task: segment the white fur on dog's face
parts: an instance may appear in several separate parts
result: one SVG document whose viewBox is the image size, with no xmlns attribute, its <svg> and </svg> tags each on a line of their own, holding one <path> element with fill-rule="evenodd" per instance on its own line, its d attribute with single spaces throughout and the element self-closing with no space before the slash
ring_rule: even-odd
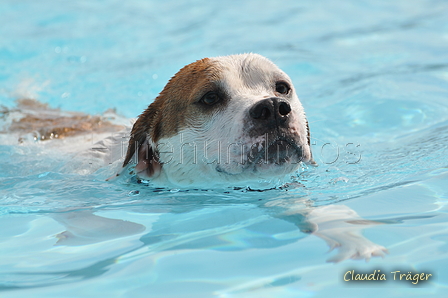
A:
<svg viewBox="0 0 448 298">
<path fill-rule="evenodd" d="M 218 184 L 232 186 L 250 183 L 250 181 L 281 179 L 297 170 L 302 162 L 313 163 L 310 150 L 308 126 L 304 111 L 289 77 L 268 59 L 256 54 L 241 54 L 200 60 L 181 69 L 170 81 L 160 95 L 140 117 L 134 126 L 127 156 L 124 165 L 128 164 L 135 151 L 139 151 L 136 171 L 141 178 L 149 179 L 156 183 L 182 186 Z"/>
</svg>

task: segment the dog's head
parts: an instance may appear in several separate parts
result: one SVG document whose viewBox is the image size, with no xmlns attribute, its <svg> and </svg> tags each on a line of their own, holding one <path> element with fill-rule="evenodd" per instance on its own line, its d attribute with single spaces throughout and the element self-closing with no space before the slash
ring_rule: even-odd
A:
<svg viewBox="0 0 448 298">
<path fill-rule="evenodd" d="M 202 59 L 184 67 L 170 80 L 157 98 L 139 117 L 132 129 L 129 145 L 123 166 L 129 165 L 133 159 L 136 163 L 135 171 L 139 177 L 157 182 L 179 185 L 239 184 L 244 181 L 265 180 L 282 177 L 297 170 L 301 162 L 313 163 L 310 147 L 310 137 L 308 125 L 304 111 L 289 77 L 268 59 L 256 54 L 244 54 Z"/>
</svg>

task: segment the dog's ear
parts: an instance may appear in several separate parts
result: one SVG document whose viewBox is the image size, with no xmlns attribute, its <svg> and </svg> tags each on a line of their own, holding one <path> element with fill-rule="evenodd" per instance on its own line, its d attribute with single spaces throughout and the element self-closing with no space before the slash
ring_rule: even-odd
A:
<svg viewBox="0 0 448 298">
<path fill-rule="evenodd" d="M 136 164 L 135 171 L 138 176 L 149 178 L 158 176 L 162 166 L 158 159 L 158 154 L 155 144 L 160 133 L 160 126 L 158 125 L 160 118 L 159 112 L 162 101 L 156 100 L 141 114 L 133 126 L 125 159 L 123 165 L 123 167 L 127 166 L 133 158 Z"/>
<path fill-rule="evenodd" d="M 310 159 L 309 164 L 313 166 L 318 166 L 318 165 L 313 158 L 312 154 L 311 145 L 310 131 L 308 121 L 306 118 L 307 139 L 308 145 L 309 145 L 310 155 Z"/>
<path fill-rule="evenodd" d="M 306 125 L 307 133 L 307 137 L 308 145 L 311 146 L 310 141 L 310 132 L 308 120 L 306 118 Z"/>
</svg>

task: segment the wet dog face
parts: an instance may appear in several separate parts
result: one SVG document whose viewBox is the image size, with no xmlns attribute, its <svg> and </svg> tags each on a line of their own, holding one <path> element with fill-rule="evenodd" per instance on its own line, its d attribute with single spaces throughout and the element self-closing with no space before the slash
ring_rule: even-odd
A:
<svg viewBox="0 0 448 298">
<path fill-rule="evenodd" d="M 249 181 L 268 180 L 281 178 L 296 171 L 302 162 L 313 163 L 311 155 L 308 126 L 304 111 L 289 77 L 268 59 L 256 54 L 243 54 L 223 57 L 202 59 L 184 67 L 171 79 L 157 98 L 140 116 L 133 127 L 124 166 L 128 165 L 132 160 L 136 162 L 135 171 L 141 178 L 164 184 L 171 184 L 183 186 L 196 185 L 225 184 L 232 186 Z"/>
</svg>

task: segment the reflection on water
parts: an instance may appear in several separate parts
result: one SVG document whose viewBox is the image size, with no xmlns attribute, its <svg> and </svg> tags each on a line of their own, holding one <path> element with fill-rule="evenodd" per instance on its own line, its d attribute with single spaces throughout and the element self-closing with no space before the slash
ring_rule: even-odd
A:
<svg viewBox="0 0 448 298">
<path fill-rule="evenodd" d="M 42 251 L 36 251 L 42 258 L 33 262 L 33 266 L 21 266 L 8 273 L 7 277 L 1 285 L 0 290 L 7 290 L 42 287 L 91 279 L 111 272 L 117 264 L 129 264 L 151 259 L 156 265 L 158 259 L 171 255 L 170 251 L 178 255 L 192 251 L 216 251 L 230 254 L 245 251 L 278 249 L 301 241 L 307 237 L 316 236 L 327 243 L 328 247 L 337 252 L 327 257 L 327 262 L 340 262 L 347 259 L 363 259 L 368 260 L 373 257 L 386 257 L 387 249 L 363 236 L 362 231 L 367 228 L 382 225 L 404 224 L 409 225 L 414 221 L 430 218 L 435 215 L 419 215 L 390 218 L 363 219 L 353 209 L 343 205 L 329 205 L 313 207 L 313 202 L 305 197 L 300 198 L 292 192 L 283 192 L 283 198 L 272 198 L 271 194 L 280 190 L 273 190 L 264 192 L 246 192 L 240 199 L 233 196 L 239 193 L 211 195 L 207 192 L 171 193 L 171 196 L 164 195 L 150 203 L 142 201 L 97 209 L 100 214 L 107 214 L 111 211 L 125 208 L 134 212 L 131 218 L 146 219 L 145 225 L 131 221 L 96 215 L 94 211 L 82 209 L 48 213 L 37 212 L 37 219 L 51 218 L 62 225 L 65 231 L 61 233 L 44 235 L 46 246 L 39 245 Z M 300 280 L 302 274 L 286 273 L 271 280 L 262 281 L 257 287 L 285 285 Z M 73 269 L 60 270 L 60 261 L 72 258 L 85 261 L 68 265 Z M 44 230 L 50 222 L 39 223 L 31 218 L 30 224 Z M 55 253 L 61 254 L 54 261 Z M 95 257 L 95 251 L 103 257 Z M 23 231 L 21 237 L 29 232 Z"/>
</svg>

